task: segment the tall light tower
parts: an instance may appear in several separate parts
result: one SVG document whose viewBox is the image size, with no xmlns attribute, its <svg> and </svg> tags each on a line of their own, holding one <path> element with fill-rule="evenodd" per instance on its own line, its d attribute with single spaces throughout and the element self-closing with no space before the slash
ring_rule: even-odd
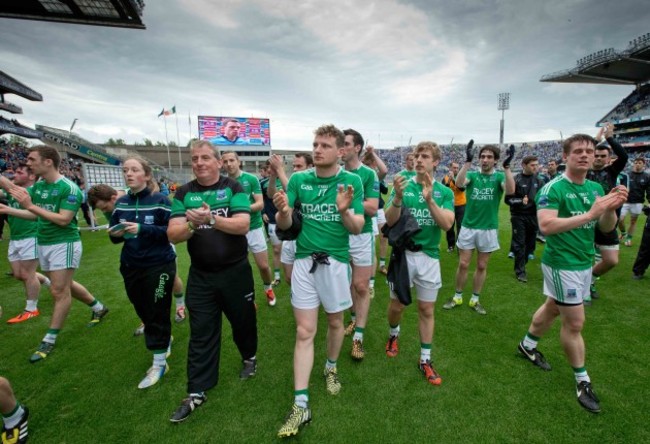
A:
<svg viewBox="0 0 650 444">
<path fill-rule="evenodd" d="M 500 148 L 503 148 L 504 140 L 504 112 L 509 109 L 510 93 L 498 93 L 498 108 L 502 113 L 500 124 Z"/>
</svg>

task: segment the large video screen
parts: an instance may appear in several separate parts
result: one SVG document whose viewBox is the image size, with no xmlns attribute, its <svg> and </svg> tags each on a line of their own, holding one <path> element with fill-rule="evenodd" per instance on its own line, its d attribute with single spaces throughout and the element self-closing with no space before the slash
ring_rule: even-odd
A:
<svg viewBox="0 0 650 444">
<path fill-rule="evenodd" d="M 203 140 L 207 140 L 216 145 L 223 146 L 240 146 L 245 145 L 270 146 L 270 119 L 256 118 L 226 117 L 216 116 L 198 116 L 198 124 L 199 138 Z"/>
</svg>

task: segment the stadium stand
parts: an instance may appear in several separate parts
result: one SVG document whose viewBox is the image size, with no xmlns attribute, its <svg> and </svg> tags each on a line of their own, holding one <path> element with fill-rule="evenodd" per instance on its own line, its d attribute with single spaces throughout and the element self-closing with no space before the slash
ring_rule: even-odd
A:
<svg viewBox="0 0 650 444">
<path fill-rule="evenodd" d="M 626 49 L 619 51 L 612 48 L 598 51 L 578 60 L 574 68 L 549 74 L 542 77 L 540 81 L 545 82 L 584 83 L 592 83 L 616 85 L 634 85 L 635 89 L 595 124 L 600 127 L 606 122 L 612 122 L 615 126 L 615 136 L 620 143 L 630 151 L 632 157 L 638 155 L 637 150 L 646 147 L 650 147 L 650 32 L 630 41 Z"/>
<path fill-rule="evenodd" d="M 144 0 L 70 0 L 62 1 L 40 0 L 3 0 L 0 4 L 0 17 L 20 19 L 48 21 L 101 26 L 118 27 L 140 29 L 146 29 L 141 18 L 144 6 Z"/>
</svg>

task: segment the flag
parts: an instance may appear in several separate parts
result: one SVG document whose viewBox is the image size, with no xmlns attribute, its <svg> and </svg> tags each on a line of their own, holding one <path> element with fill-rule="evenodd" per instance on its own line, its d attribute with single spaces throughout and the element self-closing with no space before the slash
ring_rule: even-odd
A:
<svg viewBox="0 0 650 444">
<path fill-rule="evenodd" d="M 173 114 L 176 114 L 176 109 L 174 105 L 170 110 L 165 110 L 164 107 L 158 116 L 158 117 L 163 116 L 169 116 Z"/>
</svg>

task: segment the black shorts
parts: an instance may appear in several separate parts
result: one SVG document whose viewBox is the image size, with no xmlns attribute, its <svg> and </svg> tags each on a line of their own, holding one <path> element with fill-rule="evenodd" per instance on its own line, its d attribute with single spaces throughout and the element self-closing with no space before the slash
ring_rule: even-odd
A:
<svg viewBox="0 0 650 444">
<path fill-rule="evenodd" d="M 608 246 L 619 245 L 620 243 L 617 230 L 615 229 L 608 233 L 603 233 L 596 227 L 595 234 L 595 241 L 594 241 L 596 245 Z"/>
</svg>

